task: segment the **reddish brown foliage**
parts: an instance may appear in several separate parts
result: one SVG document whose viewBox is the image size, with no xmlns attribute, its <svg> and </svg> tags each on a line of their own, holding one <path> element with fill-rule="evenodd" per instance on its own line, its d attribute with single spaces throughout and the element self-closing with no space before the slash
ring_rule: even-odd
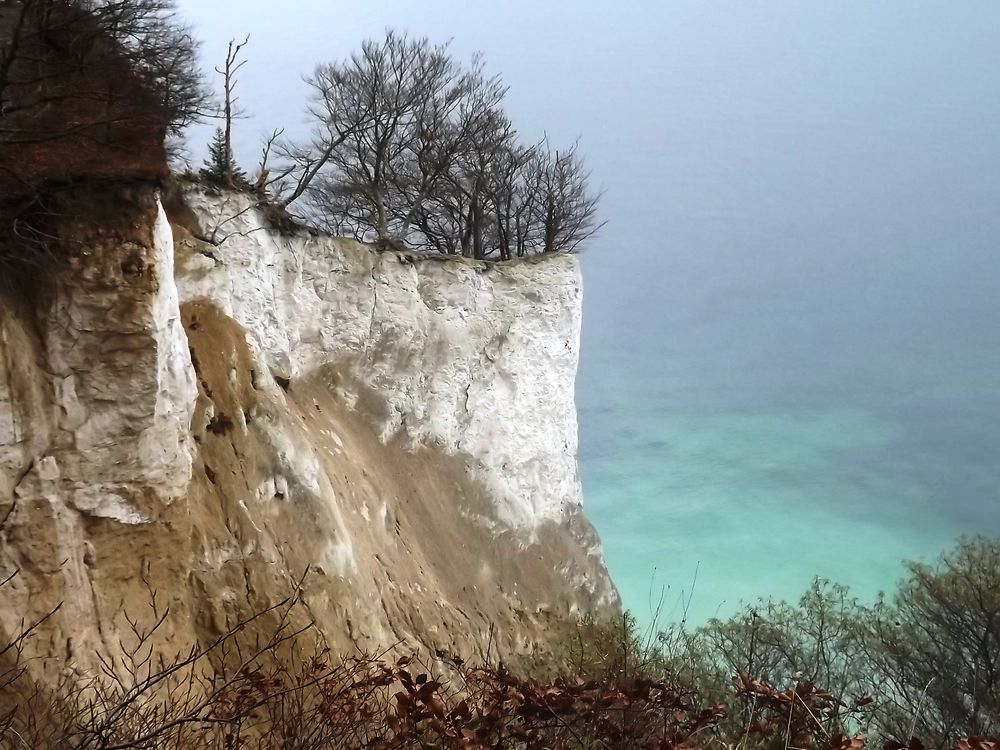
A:
<svg viewBox="0 0 1000 750">
<path fill-rule="evenodd" d="M 954 744 L 955 750 L 997 750 L 1000 746 L 1000 740 L 977 737 L 964 737 L 957 740 Z M 926 744 L 917 738 L 911 737 L 905 741 L 893 738 L 885 740 L 882 746 L 883 750 L 926 750 Z"/>
<path fill-rule="evenodd" d="M 869 696 L 857 697 L 849 703 L 806 680 L 790 688 L 781 690 L 764 681 L 752 679 L 744 672 L 734 679 L 738 696 L 752 708 L 748 713 L 747 734 L 763 738 L 785 735 L 796 748 L 832 750 L 861 750 L 867 741 L 864 735 L 845 736 L 843 729 L 849 720 L 859 717 L 873 702 Z"/>
<path fill-rule="evenodd" d="M 473 669 L 460 674 L 465 688 L 452 699 L 443 693 L 443 685 L 422 672 L 414 677 L 403 660 L 392 669 L 392 678 L 403 688 L 394 694 L 394 712 L 389 721 L 389 733 L 376 748 L 413 747 L 415 742 L 433 742 L 437 746 L 466 750 L 502 747 L 572 747 L 597 746 L 659 749 L 683 747 L 699 731 L 714 727 L 725 714 L 724 706 L 698 707 L 695 694 L 661 682 L 638 678 L 618 684 L 566 679 L 542 682 L 521 679 L 502 667 Z"/>
</svg>

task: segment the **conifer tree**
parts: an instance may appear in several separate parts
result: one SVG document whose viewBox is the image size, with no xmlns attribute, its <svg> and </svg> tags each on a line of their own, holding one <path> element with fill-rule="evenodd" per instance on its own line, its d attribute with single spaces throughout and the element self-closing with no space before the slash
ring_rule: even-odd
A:
<svg viewBox="0 0 1000 750">
<path fill-rule="evenodd" d="M 209 154 L 200 173 L 202 179 L 214 185 L 232 188 L 239 188 L 244 187 L 248 184 L 246 174 L 235 162 L 231 149 L 227 143 L 224 130 L 219 127 L 208 147 Z"/>
</svg>

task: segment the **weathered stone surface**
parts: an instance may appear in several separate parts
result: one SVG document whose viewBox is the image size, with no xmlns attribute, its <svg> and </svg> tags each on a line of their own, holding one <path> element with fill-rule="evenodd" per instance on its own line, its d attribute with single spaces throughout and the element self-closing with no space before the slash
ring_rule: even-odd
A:
<svg viewBox="0 0 1000 750">
<path fill-rule="evenodd" d="M 494 491 L 504 521 L 526 528 L 557 518 L 582 500 L 576 465 L 577 437 L 574 385 L 579 352 L 582 290 L 578 261 L 570 255 L 556 255 L 533 261 L 499 264 L 378 251 L 352 241 L 302 233 L 288 236 L 270 230 L 244 194 L 216 196 L 194 191 L 187 198 L 198 219 L 197 233 L 218 243 L 211 251 L 217 261 L 200 254 L 180 282 L 183 297 L 210 299 L 252 333 L 276 375 L 293 378 L 328 370 L 340 395 L 354 406 L 372 392 L 380 403 L 367 405 L 383 442 L 400 433 L 416 444 L 433 444 L 471 459 L 470 471 Z"/>
<path fill-rule="evenodd" d="M 0 308 L 0 572 L 21 571 L 3 591 L 0 628 L 8 633 L 62 603 L 32 645 L 38 652 L 59 657 L 36 667 L 93 669 L 96 653 L 113 653 L 129 630 L 124 614 L 149 617 L 151 591 L 171 613 L 155 638 L 170 649 L 213 639 L 236 617 L 280 601 L 308 567 L 303 593 L 308 613 L 333 647 L 441 648 L 471 655 L 490 646 L 512 661 L 543 653 L 558 622 L 576 613 L 610 614 L 619 605 L 594 533 L 580 511 L 573 387 L 579 339 L 581 285 L 575 259 L 560 256 L 505 267 L 385 254 L 347 240 L 276 232 L 239 196 L 192 194 L 186 228 L 169 226 L 152 190 L 120 196 L 125 219 L 107 227 L 66 228 L 82 238 L 64 267 L 31 301 L 2 297 Z"/>
<path fill-rule="evenodd" d="M 112 230 L 79 222 L 66 229 L 82 237 L 63 266 L 32 301 L 0 299 L 0 424 L 0 558 L 5 574 L 21 571 L 5 588 L 0 622 L 9 633 L 61 603 L 60 616 L 52 619 L 45 634 L 70 654 L 107 649 L 106 628 L 120 615 L 118 597 L 126 597 L 113 565 L 94 572 L 94 544 L 103 539 L 99 556 L 113 555 L 123 535 L 129 542 L 117 550 L 131 578 L 148 562 L 140 553 L 166 507 L 187 494 L 192 472 L 192 441 L 189 427 L 197 393 L 173 276 L 173 254 L 171 228 L 152 191 L 120 194 L 122 219 Z M 117 579 L 103 591 L 93 588 L 96 579 Z M 109 529 L 150 526 L 130 536 Z"/>
</svg>

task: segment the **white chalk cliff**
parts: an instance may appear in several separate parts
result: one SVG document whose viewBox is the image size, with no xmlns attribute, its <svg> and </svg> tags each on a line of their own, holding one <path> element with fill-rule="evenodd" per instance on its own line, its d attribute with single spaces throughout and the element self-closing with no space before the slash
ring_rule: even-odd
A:
<svg viewBox="0 0 1000 750">
<path fill-rule="evenodd" d="M 189 189 L 165 211 L 152 188 L 118 189 L 99 196 L 104 211 L 67 221 L 61 232 L 69 257 L 26 291 L 12 284 L 0 296 L 0 573 L 19 571 L 2 592 L 0 631 L 16 632 L 19 622 L 61 605 L 32 647 L 87 670 L 98 652 L 110 652 L 154 591 L 170 605 L 170 617 L 157 636 L 172 645 L 211 639 L 239 614 L 259 610 L 286 595 L 306 568 L 303 597 L 311 617 L 334 646 L 425 648 L 480 654 L 491 629 L 495 647 L 510 660 L 543 652 L 550 629 L 568 616 L 612 614 L 619 605 L 594 532 L 583 516 L 576 460 L 577 428 L 573 394 L 580 339 L 581 285 L 577 259 L 562 254 L 502 265 L 378 251 L 353 241 L 274 227 L 246 196 Z"/>
</svg>

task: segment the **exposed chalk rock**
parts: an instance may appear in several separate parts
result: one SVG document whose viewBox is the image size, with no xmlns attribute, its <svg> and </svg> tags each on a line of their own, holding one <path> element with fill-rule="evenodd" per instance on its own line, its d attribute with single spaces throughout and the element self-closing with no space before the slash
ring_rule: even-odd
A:
<svg viewBox="0 0 1000 750">
<path fill-rule="evenodd" d="M 581 289 L 578 262 L 567 255 L 502 265 L 378 251 L 354 241 L 273 229 L 244 196 L 189 190 L 184 210 L 171 226 L 153 188 L 121 188 L 78 196 L 57 236 L 67 238 L 64 264 L 30 295 L 0 294 L 0 575 L 20 571 L 4 590 L 0 637 L 62 605 L 32 641 L 39 654 L 61 657 L 32 662 L 32 671 L 97 670 L 99 654 L 114 654 L 130 636 L 129 618 L 149 617 L 151 591 L 169 603 L 169 614 L 156 633 L 156 644 L 174 652 L 217 637 L 234 619 L 273 605 L 301 583 L 303 613 L 335 649 L 443 649 L 471 656 L 489 649 L 512 664 L 543 655 L 566 620 L 580 614 L 613 615 L 620 605 L 595 533 L 583 515 L 576 461 L 577 429 L 573 395 L 579 344 Z"/>
<path fill-rule="evenodd" d="M 246 195 L 190 191 L 186 199 L 198 219 L 197 234 L 215 243 L 210 254 L 194 252 L 179 281 L 182 299 L 210 299 L 251 332 L 274 374 L 293 379 L 324 371 L 343 398 L 369 412 L 384 442 L 401 433 L 414 444 L 433 444 L 470 459 L 469 471 L 494 491 L 503 521 L 529 529 L 582 503 L 576 463 L 577 437 L 574 384 L 579 352 L 582 292 L 579 265 L 573 256 L 557 255 L 538 260 L 499 264 L 376 251 L 351 240 L 301 233 L 289 235 L 273 231 Z"/>
</svg>

